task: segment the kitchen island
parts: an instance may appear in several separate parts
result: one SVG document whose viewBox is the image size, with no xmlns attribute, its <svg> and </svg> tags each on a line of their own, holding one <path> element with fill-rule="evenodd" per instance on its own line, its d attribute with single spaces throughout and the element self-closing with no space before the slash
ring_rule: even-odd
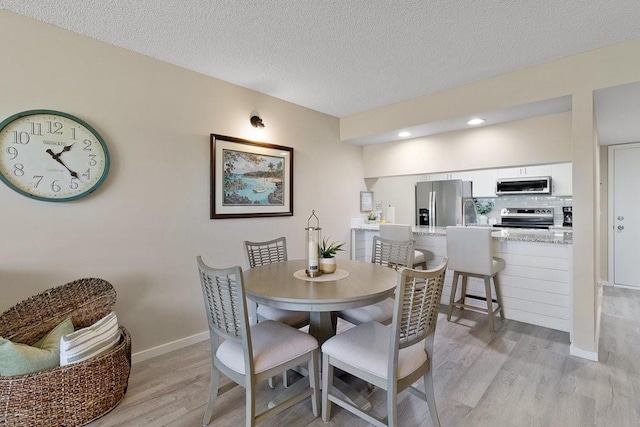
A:
<svg viewBox="0 0 640 427">
<path fill-rule="evenodd" d="M 554 231 L 522 229 L 496 229 L 492 232 L 495 255 L 506 260 L 506 268 L 497 276 L 501 287 L 505 317 L 511 319 L 564 331 L 571 332 L 572 252 L 572 232 L 562 230 Z M 428 250 L 434 254 L 434 259 L 429 262 L 429 268 L 435 267 L 446 255 L 446 227 L 414 227 L 414 238 L 416 242 L 416 249 Z M 366 224 L 351 229 L 351 259 L 370 261 L 373 235 L 378 235 L 378 225 Z M 467 294 L 484 295 L 484 285 L 480 279 L 469 278 Z M 448 306 L 453 274 L 447 270 L 441 303 Z M 468 303 L 486 307 L 484 301 L 471 298 Z"/>
</svg>

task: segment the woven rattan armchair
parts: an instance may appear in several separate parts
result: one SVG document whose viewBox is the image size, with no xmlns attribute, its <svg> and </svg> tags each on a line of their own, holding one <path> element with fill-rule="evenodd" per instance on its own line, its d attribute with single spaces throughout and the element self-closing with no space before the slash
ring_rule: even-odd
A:
<svg viewBox="0 0 640 427">
<path fill-rule="evenodd" d="M 25 375 L 5 377 L 0 377 L 0 426 L 82 426 L 102 416 L 117 406 L 126 393 L 131 364 L 131 339 L 127 330 L 120 326 L 121 339 L 118 345 L 108 353 L 89 360 Z M 19 303 L 0 315 L 0 336 L 18 343 L 33 344 L 70 315 L 76 329 L 90 326 L 112 311 L 116 298 L 116 293 L 112 285 L 105 280 L 94 278 L 84 278 L 43 292 Z"/>
</svg>

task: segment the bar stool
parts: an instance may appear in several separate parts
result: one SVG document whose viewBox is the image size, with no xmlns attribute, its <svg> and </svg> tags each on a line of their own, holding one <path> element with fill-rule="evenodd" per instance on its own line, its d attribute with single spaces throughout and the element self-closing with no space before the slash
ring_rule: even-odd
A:
<svg viewBox="0 0 640 427">
<path fill-rule="evenodd" d="M 413 233 L 411 225 L 405 224 L 380 224 L 379 229 L 381 238 L 394 241 L 401 241 L 414 240 Z M 427 250 L 414 249 L 414 258 L 412 266 L 415 269 L 418 265 L 424 270 L 428 270 L 427 263 L 428 261 L 433 259 L 434 257 L 433 253 Z"/>
<path fill-rule="evenodd" d="M 491 228 L 448 226 L 446 232 L 448 268 L 454 271 L 447 320 L 451 320 L 453 308 L 469 309 L 487 313 L 489 318 L 489 324 L 491 331 L 495 331 L 494 324 L 494 314 L 499 311 L 502 319 L 504 319 L 504 312 L 500 288 L 496 275 L 505 268 L 505 260 L 493 256 Z M 487 308 L 464 304 L 467 296 L 467 277 L 477 277 L 484 279 L 485 297 L 478 297 L 486 300 Z M 461 298 L 455 302 L 456 291 L 460 276 L 462 276 Z M 491 287 L 491 279 L 493 279 L 495 299 L 492 298 Z M 497 308 L 493 308 L 495 302 Z"/>
</svg>

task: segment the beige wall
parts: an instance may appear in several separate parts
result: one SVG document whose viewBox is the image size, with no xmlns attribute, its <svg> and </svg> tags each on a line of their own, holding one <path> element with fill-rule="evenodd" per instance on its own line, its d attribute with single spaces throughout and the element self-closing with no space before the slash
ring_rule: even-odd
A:
<svg viewBox="0 0 640 427">
<path fill-rule="evenodd" d="M 206 331 L 206 325 L 195 259 L 198 254 L 214 267 L 244 264 L 242 241 L 287 237 L 290 258 L 301 258 L 304 229 L 312 209 L 316 209 L 324 234 L 348 242 L 350 217 L 359 215 L 358 192 L 364 189 L 361 148 L 339 142 L 339 119 L 304 108 L 0 10 L 0 57 L 5 59 L 0 70 L 0 119 L 28 109 L 53 109 L 73 114 L 94 126 L 107 142 L 112 158 L 112 168 L 103 186 L 90 197 L 67 203 L 50 203 L 30 200 L 2 184 L 0 190 L 2 245 L 0 249 L 0 312 L 33 293 L 82 277 L 97 276 L 111 281 L 119 294 L 116 309 L 122 323 L 132 331 L 134 353 Z M 254 139 L 248 117 L 258 111 L 266 124 L 265 141 L 294 147 L 294 217 L 258 219 L 209 220 L 209 133 Z"/>
<path fill-rule="evenodd" d="M 365 178 L 480 169 L 571 161 L 571 112 L 561 113 L 466 130 L 451 132 L 403 141 L 365 146 L 364 151 Z"/>
</svg>

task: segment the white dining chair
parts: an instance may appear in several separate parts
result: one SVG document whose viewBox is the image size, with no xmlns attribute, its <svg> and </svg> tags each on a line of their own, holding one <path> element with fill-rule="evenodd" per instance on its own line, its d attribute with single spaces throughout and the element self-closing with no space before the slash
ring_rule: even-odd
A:
<svg viewBox="0 0 640 427">
<path fill-rule="evenodd" d="M 420 270 L 401 268 L 398 273 L 394 304 L 393 319 L 390 327 L 377 322 L 370 322 L 359 325 L 329 339 L 322 346 L 323 363 L 322 400 L 322 420 L 328 422 L 331 416 L 331 402 L 335 403 L 375 426 L 398 426 L 397 395 L 406 388 L 427 402 L 432 421 L 435 426 L 440 426 L 434 394 L 432 371 L 433 346 L 447 259 L 441 265 L 431 270 Z M 334 367 L 362 379 L 367 382 L 386 391 L 387 415 L 382 417 L 372 411 L 366 412 L 344 399 L 339 392 L 334 392 L 333 381 Z M 424 393 L 412 386 L 421 376 L 423 380 Z"/>
<path fill-rule="evenodd" d="M 467 309 L 486 313 L 488 317 L 490 330 L 495 331 L 494 313 L 499 312 L 502 319 L 505 319 L 500 286 L 496 275 L 505 268 L 506 264 L 504 259 L 493 256 L 491 229 L 480 227 L 471 227 L 449 226 L 446 229 L 447 255 L 449 262 L 449 269 L 454 271 L 453 277 L 447 319 L 451 320 L 452 313 L 454 308 Z M 485 300 L 487 308 L 480 307 L 466 303 L 468 277 L 477 277 L 483 279 L 485 296 L 474 296 Z M 462 283 L 460 296 L 459 300 L 455 299 L 460 277 L 462 275 Z M 491 288 L 491 281 L 494 285 L 495 299 L 493 299 Z"/>
<path fill-rule="evenodd" d="M 412 226 L 408 224 L 380 224 L 379 229 L 380 237 L 385 239 L 397 241 L 414 240 Z M 427 262 L 434 259 L 434 254 L 428 250 L 422 249 L 414 249 L 414 258 L 412 268 L 416 268 L 418 266 L 425 270 L 429 267 Z"/>
<path fill-rule="evenodd" d="M 371 262 L 377 264 L 389 267 L 397 270 L 402 267 L 408 267 L 412 265 L 414 250 L 414 240 L 394 241 L 375 236 L 373 238 Z M 357 325 L 371 321 L 375 321 L 384 324 L 390 324 L 393 314 L 393 298 L 388 298 L 380 302 L 367 306 L 348 309 L 337 312 L 337 316 L 355 325 Z"/>
<path fill-rule="evenodd" d="M 210 334 L 212 365 L 210 389 L 206 410 L 203 420 L 203 426 L 209 426 L 217 397 L 239 384 L 246 388 L 246 426 L 253 426 L 283 411 L 311 395 L 313 415 L 319 416 L 319 401 L 318 342 L 314 337 L 282 323 L 268 320 L 249 326 L 242 271 L 239 266 L 222 269 L 211 268 L 202 261 L 201 257 L 197 257 L 200 278 Z M 256 405 L 256 385 L 261 382 L 304 363 L 308 366 L 309 376 L 298 381 L 308 381 L 310 387 L 304 387 L 302 391 L 274 407 L 258 411 Z M 234 381 L 226 386 L 219 388 L 220 373 Z"/>
</svg>

